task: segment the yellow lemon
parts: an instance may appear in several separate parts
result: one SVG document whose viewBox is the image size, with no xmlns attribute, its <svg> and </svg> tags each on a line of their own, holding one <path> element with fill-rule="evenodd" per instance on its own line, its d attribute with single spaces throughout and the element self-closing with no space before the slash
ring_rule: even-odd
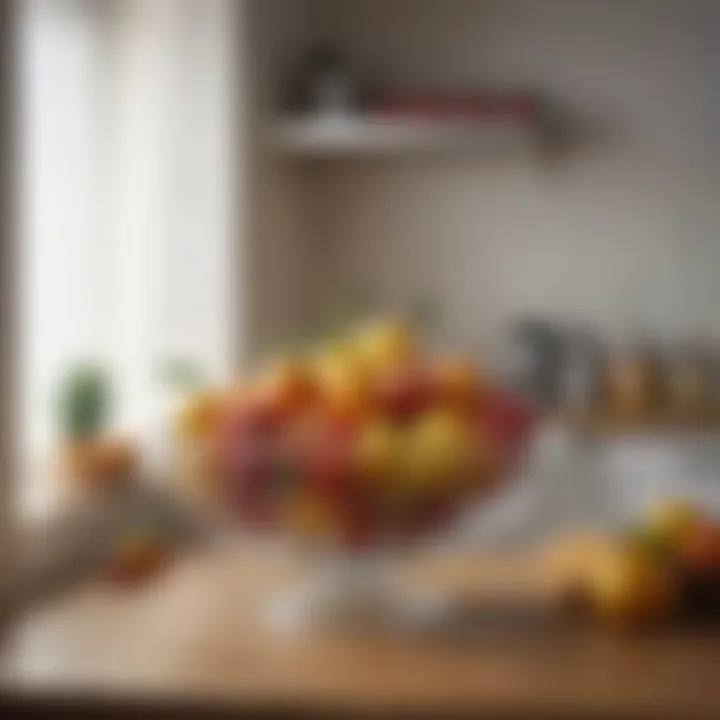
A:
<svg viewBox="0 0 720 720">
<path fill-rule="evenodd" d="M 356 464 L 361 476 L 373 482 L 390 483 L 395 482 L 400 471 L 403 446 L 403 438 L 400 429 L 383 420 L 374 420 L 364 424 L 360 429 L 357 439 L 355 452 Z"/>
<path fill-rule="evenodd" d="M 699 522 L 700 515 L 697 509 L 687 502 L 676 498 L 669 498 L 651 507 L 647 514 L 645 524 L 648 529 L 664 538 L 671 543 L 678 541 Z"/>
<path fill-rule="evenodd" d="M 452 413 L 437 411 L 432 411 L 421 415 L 409 429 L 405 447 L 403 470 L 406 484 L 410 490 L 419 490 L 437 487 L 438 483 L 453 482 L 464 479 L 471 470 L 475 461 L 474 443 L 468 426 Z"/>
<path fill-rule="evenodd" d="M 219 417 L 221 406 L 220 398 L 215 391 L 203 391 L 192 396 L 183 402 L 175 421 L 175 428 L 179 437 L 185 439 L 192 439 L 204 437 L 213 430 Z"/>
<path fill-rule="evenodd" d="M 640 552 L 619 543 L 612 552 L 602 553 L 591 571 L 589 579 L 590 601 L 599 616 L 613 623 L 628 627 L 646 626 L 667 619 L 674 607 L 678 588 L 676 580 L 669 566 L 647 553 Z"/>
<path fill-rule="evenodd" d="M 355 346 L 360 357 L 371 367 L 382 367 L 390 365 L 400 365 L 408 361 L 414 353 L 414 340 L 410 331 L 402 322 L 387 319 L 374 322 L 361 329 L 355 337 Z"/>
<path fill-rule="evenodd" d="M 318 384 L 321 396 L 327 410 L 334 416 L 345 418 L 359 419 L 367 416 L 372 408 L 372 390 L 367 374 L 362 366 L 349 356 L 327 357 L 317 367 Z"/>
</svg>

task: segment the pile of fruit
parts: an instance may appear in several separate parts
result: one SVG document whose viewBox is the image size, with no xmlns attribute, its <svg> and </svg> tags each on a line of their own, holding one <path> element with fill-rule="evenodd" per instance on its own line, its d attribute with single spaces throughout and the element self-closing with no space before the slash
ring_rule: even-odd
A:
<svg viewBox="0 0 720 720">
<path fill-rule="evenodd" d="M 529 411 L 509 393 L 492 386 L 466 357 L 430 358 L 419 350 L 415 337 L 403 323 L 384 320 L 367 323 L 348 335 L 299 357 L 277 359 L 238 387 L 201 393 L 192 399 L 180 418 L 183 436 L 202 439 L 206 450 L 206 482 L 223 507 L 248 524 L 352 547 L 403 541 L 439 528 L 471 499 L 492 492 L 510 472 L 531 426 Z"/>
<path fill-rule="evenodd" d="M 551 576 L 554 588 L 568 607 L 617 627 L 628 629 L 644 629 L 675 621 L 720 621 L 720 521 L 679 500 L 666 500 L 650 509 L 640 523 L 614 536 L 592 535 L 576 535 L 564 538 L 553 550 L 550 559 Z"/>
</svg>

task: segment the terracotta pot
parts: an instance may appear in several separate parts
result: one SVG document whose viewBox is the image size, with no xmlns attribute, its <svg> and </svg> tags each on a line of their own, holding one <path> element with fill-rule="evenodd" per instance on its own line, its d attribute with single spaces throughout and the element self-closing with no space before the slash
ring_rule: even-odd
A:
<svg viewBox="0 0 720 720">
<path fill-rule="evenodd" d="M 128 440 L 117 438 L 103 438 L 68 442 L 61 446 L 59 451 L 61 474 L 73 487 L 96 490 L 116 490 L 131 483 L 138 465 L 138 449 Z"/>
</svg>

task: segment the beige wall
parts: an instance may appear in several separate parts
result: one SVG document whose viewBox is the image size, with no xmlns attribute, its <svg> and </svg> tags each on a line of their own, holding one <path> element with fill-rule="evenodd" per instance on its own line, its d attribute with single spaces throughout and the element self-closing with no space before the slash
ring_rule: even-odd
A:
<svg viewBox="0 0 720 720">
<path fill-rule="evenodd" d="M 472 348 L 486 343 L 509 317 L 528 309 L 599 323 L 615 332 L 641 325 L 668 335 L 697 331 L 720 338 L 720 204 L 717 200 L 720 183 L 720 42 L 720 3 L 707 0 L 317 0 L 318 34 L 337 38 L 369 75 L 397 86 L 474 87 L 487 82 L 530 84 L 550 99 L 573 122 L 577 143 L 562 161 L 546 166 L 528 157 L 489 160 L 481 157 L 353 161 L 316 171 L 311 184 L 316 222 L 312 237 L 319 264 L 314 278 L 329 292 L 349 279 L 358 279 L 373 287 L 380 304 L 401 306 L 413 294 L 430 288 L 445 298 L 452 337 Z"/>
<path fill-rule="evenodd" d="M 246 4 L 245 26 L 243 32 L 246 52 L 248 91 L 244 97 L 247 102 L 244 141 L 246 148 L 247 215 L 242 240 L 244 247 L 244 278 L 247 308 L 243 359 L 247 361 L 283 346 L 298 334 L 305 320 L 307 304 L 304 297 L 309 259 L 306 245 L 308 212 L 307 187 L 302 177 L 278 155 L 272 145 L 272 127 L 278 116 L 281 88 L 286 72 L 308 42 L 312 27 L 308 3 L 303 0 L 249 0 Z"/>
</svg>

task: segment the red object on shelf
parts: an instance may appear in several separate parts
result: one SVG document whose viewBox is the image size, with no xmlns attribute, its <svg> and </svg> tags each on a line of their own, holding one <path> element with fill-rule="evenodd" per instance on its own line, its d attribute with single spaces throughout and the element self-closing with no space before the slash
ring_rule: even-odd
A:
<svg viewBox="0 0 720 720">
<path fill-rule="evenodd" d="M 529 92 L 515 91 L 495 91 L 460 93 L 434 92 L 407 92 L 399 91 L 378 93 L 371 98 L 368 104 L 368 114 L 377 117 L 402 119 L 459 120 L 505 119 L 509 120 L 530 121 L 538 114 L 539 104 L 537 96 Z"/>
</svg>

